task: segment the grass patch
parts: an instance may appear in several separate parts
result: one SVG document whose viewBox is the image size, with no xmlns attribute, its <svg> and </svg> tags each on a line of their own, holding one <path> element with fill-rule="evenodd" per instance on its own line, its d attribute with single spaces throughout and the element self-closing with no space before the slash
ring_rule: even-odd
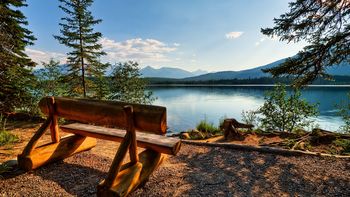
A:
<svg viewBox="0 0 350 197">
<path fill-rule="evenodd" d="M 197 125 L 196 127 L 198 131 L 214 134 L 220 133 L 220 129 L 215 126 L 214 125 L 214 124 L 209 122 L 205 119 L 206 120 L 201 120 Z"/>
<path fill-rule="evenodd" d="M 0 132 L 0 146 L 6 145 L 9 144 L 15 143 L 19 141 L 19 138 L 15 135 L 7 131 L 3 131 L 5 130 L 1 131 Z"/>
<path fill-rule="evenodd" d="M 1 146 L 14 143 L 19 141 L 19 138 L 15 135 L 7 131 L 6 130 L 6 124 L 7 120 L 1 113 L 0 115 L 0 146 Z"/>
</svg>

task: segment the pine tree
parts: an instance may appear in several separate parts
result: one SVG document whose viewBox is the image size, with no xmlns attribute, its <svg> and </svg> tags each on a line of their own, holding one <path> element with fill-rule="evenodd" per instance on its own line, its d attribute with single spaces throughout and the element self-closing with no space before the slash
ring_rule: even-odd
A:
<svg viewBox="0 0 350 197">
<path fill-rule="evenodd" d="M 11 112 L 17 108 L 20 108 L 23 103 L 30 97 L 30 93 L 27 90 L 27 86 L 33 76 L 29 68 L 35 66 L 35 64 L 25 53 L 25 47 L 32 44 L 35 38 L 32 34 L 32 32 L 25 27 L 28 23 L 23 13 L 17 8 L 27 6 L 24 0 L 2 0 L 0 3 L 0 85 L 0 113 L 6 113 Z"/>
<path fill-rule="evenodd" d="M 78 96 L 82 94 L 85 98 L 87 94 L 87 88 L 94 88 L 93 80 L 89 80 L 94 77 L 98 77 L 102 75 L 107 65 L 103 64 L 99 61 L 100 57 L 106 54 L 100 49 L 102 48 L 101 44 L 98 44 L 98 40 L 102 37 L 102 33 L 94 31 L 93 26 L 100 23 L 102 20 L 95 20 L 88 8 L 93 4 L 93 0 L 60 0 L 61 4 L 59 7 L 69 16 L 60 19 L 63 21 L 59 24 L 61 27 L 61 36 L 53 36 L 61 43 L 72 49 L 72 51 L 68 53 L 68 59 L 69 71 L 66 77 L 66 79 L 70 86 L 70 95 L 74 96 Z M 90 92 L 89 96 L 93 96 L 94 92 Z"/>
<path fill-rule="evenodd" d="M 350 1 L 346 0 L 296 0 L 289 4 L 290 11 L 280 16 L 280 18 L 274 19 L 275 27 L 262 29 L 262 33 L 271 36 L 279 36 L 281 41 L 298 42 L 302 40 L 308 42 L 308 45 L 294 57 L 288 58 L 286 62 L 274 68 L 264 70 L 270 73 L 274 76 L 283 76 L 288 75 L 295 78 L 294 84 L 298 86 L 307 84 L 320 77 L 327 78 L 331 78 L 327 73 L 327 68 L 334 65 L 344 63 L 350 63 L 350 52 L 349 48 L 350 44 Z"/>
</svg>

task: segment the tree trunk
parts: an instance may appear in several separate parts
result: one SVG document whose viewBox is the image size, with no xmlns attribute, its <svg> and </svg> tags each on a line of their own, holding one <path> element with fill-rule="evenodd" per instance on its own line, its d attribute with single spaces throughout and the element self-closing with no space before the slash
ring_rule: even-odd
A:
<svg viewBox="0 0 350 197">
<path fill-rule="evenodd" d="M 79 39 L 81 60 L 82 77 L 83 94 L 84 99 L 86 97 L 86 93 L 85 76 L 85 70 L 84 65 L 83 50 L 84 52 L 83 47 L 82 30 L 81 26 L 82 26 L 81 22 L 81 18 L 80 14 L 78 14 L 79 30 Z M 80 6 L 80 2 L 78 0 L 78 6 Z"/>
</svg>

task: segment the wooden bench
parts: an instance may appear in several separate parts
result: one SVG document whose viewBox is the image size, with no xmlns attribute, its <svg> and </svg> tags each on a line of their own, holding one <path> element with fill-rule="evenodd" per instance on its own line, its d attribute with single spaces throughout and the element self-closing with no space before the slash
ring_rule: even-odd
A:
<svg viewBox="0 0 350 197">
<path fill-rule="evenodd" d="M 105 180 L 101 181 L 97 188 L 97 192 L 98 196 L 126 196 L 140 185 L 146 182 L 154 170 L 161 164 L 164 159 L 166 154 L 176 155 L 179 150 L 181 145 L 181 141 L 177 139 L 164 136 L 167 128 L 166 119 L 166 108 L 158 106 L 131 104 L 122 102 L 110 101 L 101 101 L 82 99 L 75 99 L 56 97 L 45 97 L 39 103 L 39 107 L 42 113 L 48 116 L 47 120 L 44 122 L 25 147 L 22 154 L 18 155 L 18 161 L 19 167 L 25 170 L 32 170 L 49 163 L 66 158 L 76 153 L 88 150 L 96 146 L 96 138 L 106 140 L 121 142 Z M 44 134 L 47 129 L 50 129 L 52 142 L 41 146 L 37 146 L 38 141 Z M 68 120 L 77 121 L 77 123 L 59 126 L 58 123 L 58 116 Z M 121 165 L 129 149 L 130 162 Z M 72 134 L 61 138 L 59 136 L 59 130 Z M 146 149 L 139 154 L 137 152 L 137 146 Z"/>
</svg>

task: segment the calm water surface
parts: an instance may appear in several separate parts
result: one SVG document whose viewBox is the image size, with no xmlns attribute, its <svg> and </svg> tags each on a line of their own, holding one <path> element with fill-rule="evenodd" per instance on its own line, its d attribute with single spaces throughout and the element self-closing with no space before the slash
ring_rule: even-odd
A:
<svg viewBox="0 0 350 197">
<path fill-rule="evenodd" d="M 199 121 L 205 118 L 217 125 L 221 117 L 225 116 L 235 118 L 241 121 L 241 114 L 242 110 L 255 110 L 264 103 L 264 91 L 272 89 L 272 87 L 264 86 L 194 86 L 190 87 L 186 86 L 170 86 L 154 87 L 149 88 L 158 99 L 153 104 L 167 107 L 168 123 L 169 130 L 173 132 L 178 132 L 189 129 L 194 128 Z M 302 96 L 308 101 L 312 103 L 319 103 L 319 109 L 320 113 L 316 120 L 322 129 L 337 130 L 342 123 L 341 118 L 336 115 L 335 104 L 347 100 L 347 93 L 350 92 L 350 86 L 336 87 L 333 86 L 329 87 L 309 87 L 302 92 Z"/>
</svg>

